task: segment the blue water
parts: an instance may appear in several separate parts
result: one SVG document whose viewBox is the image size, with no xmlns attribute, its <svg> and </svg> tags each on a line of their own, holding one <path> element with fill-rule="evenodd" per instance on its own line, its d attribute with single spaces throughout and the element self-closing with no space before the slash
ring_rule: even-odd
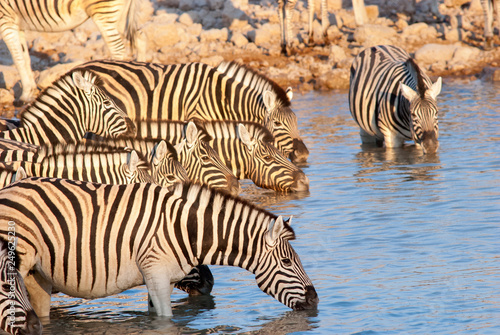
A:
<svg viewBox="0 0 500 335">
<path fill-rule="evenodd" d="M 191 298 L 179 291 L 173 292 L 174 317 L 170 320 L 148 317 L 146 304 L 147 294 L 144 286 L 105 299 L 85 300 L 59 295 L 53 297 L 52 320 L 44 326 L 48 334 L 84 334 L 99 333 L 114 334 L 267 333 L 282 334 L 500 334 L 500 84 L 445 79 L 438 103 L 440 107 L 440 147 L 436 156 L 426 156 L 411 144 L 400 150 L 361 147 L 357 126 L 350 116 L 346 92 L 294 94 L 293 108 L 298 117 L 302 136 L 311 153 L 307 165 L 301 166 L 310 179 L 310 192 L 302 194 L 280 195 L 257 188 L 249 182 L 244 182 L 243 196 L 276 213 L 292 217 L 297 239 L 292 242 L 317 290 L 320 300 L 318 312 L 294 312 L 259 290 L 251 273 L 232 267 L 211 267 L 216 282 L 211 297 Z"/>
</svg>

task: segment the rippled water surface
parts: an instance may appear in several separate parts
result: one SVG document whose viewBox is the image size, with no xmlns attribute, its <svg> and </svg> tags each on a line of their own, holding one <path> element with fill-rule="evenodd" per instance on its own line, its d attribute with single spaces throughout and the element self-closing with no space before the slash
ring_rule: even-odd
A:
<svg viewBox="0 0 500 335">
<path fill-rule="evenodd" d="M 310 180 L 311 191 L 305 194 L 281 195 L 259 189 L 245 181 L 243 195 L 274 213 L 292 217 L 297 239 L 292 242 L 319 294 L 320 304 L 317 312 L 294 312 L 262 292 L 257 286 L 252 274 L 238 268 L 211 266 L 216 282 L 211 297 L 189 298 L 179 290 L 173 292 L 174 317 L 170 320 L 149 317 L 146 304 L 147 294 L 144 286 L 105 299 L 84 300 L 58 295 L 53 297 L 52 319 L 45 327 L 47 333 L 106 334 L 272 333 L 351 334 L 500 334 L 500 84 L 445 80 L 438 103 L 440 107 L 440 146 L 437 156 L 426 156 L 412 145 L 396 150 L 361 147 L 357 127 L 349 114 L 347 92 L 295 94 L 293 107 L 298 117 L 301 134 L 311 153 L 307 164 L 302 167 Z"/>
</svg>

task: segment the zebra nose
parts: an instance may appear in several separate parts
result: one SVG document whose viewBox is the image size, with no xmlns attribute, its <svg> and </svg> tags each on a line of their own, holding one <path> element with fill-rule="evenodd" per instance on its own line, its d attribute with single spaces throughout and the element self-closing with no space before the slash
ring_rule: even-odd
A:
<svg viewBox="0 0 500 335">
<path fill-rule="evenodd" d="M 294 140 L 293 138 L 293 150 L 291 154 L 290 153 L 290 158 L 293 163 L 301 163 L 306 162 L 309 155 L 309 152 L 303 141 L 299 139 L 295 138 Z"/>
<path fill-rule="evenodd" d="M 319 299 L 317 294 L 313 286 L 306 286 L 305 291 L 306 291 L 305 295 L 305 299 L 306 300 L 297 302 L 293 308 L 295 310 L 308 310 L 316 308 L 319 302 Z"/>
<path fill-rule="evenodd" d="M 309 189 L 309 180 L 307 176 L 300 170 L 293 172 L 293 184 L 291 188 L 292 191 L 308 191 Z"/>
<path fill-rule="evenodd" d="M 421 144 L 424 151 L 426 153 L 432 154 L 436 152 L 439 146 L 439 143 L 435 131 L 424 131 L 423 134 Z"/>
<path fill-rule="evenodd" d="M 227 191 L 232 195 L 238 195 L 240 192 L 241 191 L 239 182 L 237 178 L 235 176 L 231 175 L 226 175 L 227 187 Z"/>
<path fill-rule="evenodd" d="M 127 116 L 126 120 L 127 126 L 127 131 L 124 135 L 124 136 L 131 137 L 135 137 L 136 135 L 136 126 L 134 122 L 129 118 Z"/>
<path fill-rule="evenodd" d="M 20 334 L 41 335 L 42 333 L 42 325 L 39 319 L 36 314 L 33 310 L 32 310 L 27 313 L 26 320 L 27 328 L 25 333 L 21 332 Z"/>
</svg>

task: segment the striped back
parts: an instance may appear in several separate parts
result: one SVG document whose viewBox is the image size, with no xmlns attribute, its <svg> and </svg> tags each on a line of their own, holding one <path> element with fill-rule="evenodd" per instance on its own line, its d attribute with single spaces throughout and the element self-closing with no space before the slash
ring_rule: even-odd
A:
<svg viewBox="0 0 500 335">
<path fill-rule="evenodd" d="M 89 71 L 71 71 L 60 78 L 38 96 L 34 102 L 29 105 L 20 114 L 21 126 L 11 130 L 0 132 L 0 138 L 6 138 L 37 145 L 75 142 L 82 139 L 86 132 L 92 132 L 102 136 L 114 138 L 125 135 L 135 134 L 135 127 L 133 123 L 121 109 L 117 107 L 101 87 L 95 83 L 99 80 L 96 75 Z"/>
<path fill-rule="evenodd" d="M 171 284 L 181 279 L 194 267 L 201 264 L 238 266 L 253 272 L 260 288 L 287 306 L 297 310 L 316 308 L 318 301 L 317 294 L 296 253 L 289 242 L 296 237 L 288 222 L 242 199 L 196 184 L 177 184 L 173 190 L 146 183 L 127 185 L 94 184 L 62 179 L 27 178 L 0 190 L 0 235 L 6 236 L 8 221 L 19 222 L 16 232 L 22 249 L 20 271 L 23 276 L 31 270 L 36 271 L 50 293 L 51 288 L 69 295 L 83 298 L 108 296 L 145 283 L 154 308 L 159 315 L 172 315 L 170 303 Z M 30 296 L 33 306 L 39 306 L 43 317 L 48 314 L 50 301 L 41 302 L 38 296 Z"/>
<path fill-rule="evenodd" d="M 12 163 L 2 163 L 0 170 L 2 174 L 10 168 L 11 173 L 21 167 L 26 171 L 27 176 L 53 177 L 95 182 L 113 184 L 126 184 L 144 182 L 156 182 L 151 175 L 151 166 L 145 159 L 134 150 L 126 149 L 119 150 L 115 148 L 103 146 L 96 146 L 81 144 L 76 145 L 61 145 L 54 147 L 41 147 L 32 161 L 12 161 Z M 9 184 L 8 178 L 2 178 L 4 183 L 0 186 L 3 187 Z"/>
<path fill-rule="evenodd" d="M 0 237 L 0 282 L 2 289 L 0 292 L 0 328 L 5 331 L 12 334 L 42 334 L 42 325 L 29 301 L 27 291 L 22 277 L 18 271 L 19 264 L 19 259 L 16 250 L 16 244 L 17 240 L 15 236 L 16 225 L 14 221 L 7 222 L 7 235 Z"/>
<path fill-rule="evenodd" d="M 304 191 L 309 189 L 309 181 L 305 174 L 285 157 L 281 152 L 274 147 L 272 134 L 261 125 L 255 122 L 219 121 L 197 121 L 198 128 L 202 130 L 210 138 L 208 143 L 214 148 L 237 177 L 241 179 L 251 179 L 257 186 L 283 192 L 298 191 Z"/>
<path fill-rule="evenodd" d="M 293 152 L 292 158 L 303 161 L 307 158 L 308 152 L 298 133 L 297 118 L 290 108 L 289 95 L 273 82 L 267 79 L 272 88 L 261 92 L 245 85 L 210 66 L 200 63 L 166 65 L 151 63 L 101 60 L 86 63 L 78 68 L 82 70 L 89 70 L 98 73 L 109 93 L 122 109 L 127 111 L 133 120 L 190 120 L 196 118 L 207 120 L 230 120 L 253 121 L 264 124 L 270 130 L 277 141 L 276 145 L 287 157 Z"/>
<path fill-rule="evenodd" d="M 421 145 L 425 152 L 435 152 L 439 145 L 438 111 L 436 99 L 441 89 L 441 77 L 433 84 L 429 78 L 418 66 L 405 50 L 398 47 L 386 45 L 373 47 L 363 50 L 354 60 L 351 69 L 349 99 L 351 114 L 361 128 L 362 136 L 375 138 L 379 141 L 385 141 L 386 146 L 393 147 L 402 145 L 405 140 L 414 140 L 416 144 Z"/>
<path fill-rule="evenodd" d="M 256 91 L 260 96 L 267 108 L 267 113 L 262 123 L 274 136 L 274 144 L 285 156 L 290 158 L 293 162 L 306 162 L 309 152 L 299 134 L 297 118 L 294 112 L 292 111 L 290 102 L 293 96 L 291 87 L 285 91 L 276 83 L 265 76 L 246 66 L 233 61 L 234 62 L 222 62 L 216 69 L 246 86 Z"/>
<path fill-rule="evenodd" d="M 25 150 L 35 152 L 37 151 L 39 146 L 15 140 L 8 139 L 4 138 L 0 138 L 0 151 L 11 150 Z"/>
</svg>

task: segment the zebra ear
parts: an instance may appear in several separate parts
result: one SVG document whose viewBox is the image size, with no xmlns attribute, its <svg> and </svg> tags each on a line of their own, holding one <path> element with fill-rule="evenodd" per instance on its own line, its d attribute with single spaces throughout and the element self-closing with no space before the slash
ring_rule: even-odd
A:
<svg viewBox="0 0 500 335">
<path fill-rule="evenodd" d="M 266 90 L 263 94 L 263 101 L 268 112 L 270 112 L 275 107 L 276 103 L 276 95 L 272 91 Z"/>
<path fill-rule="evenodd" d="M 156 148 L 155 153 L 153 157 L 153 163 L 154 165 L 158 165 L 165 157 L 167 153 L 167 145 L 165 141 L 163 140 L 162 140 L 157 144 Z"/>
<path fill-rule="evenodd" d="M 440 76 L 437 80 L 431 87 L 428 91 L 431 97 L 435 100 L 436 98 L 439 94 L 441 90 L 442 86 L 442 80 Z"/>
<path fill-rule="evenodd" d="M 17 169 L 15 177 L 15 182 L 25 178 L 27 178 L 27 174 L 25 170 L 22 166 L 21 166 Z"/>
<path fill-rule="evenodd" d="M 293 97 L 292 87 L 288 87 L 286 91 L 286 95 L 289 101 L 291 101 Z"/>
<path fill-rule="evenodd" d="M 184 138 L 181 142 L 177 143 L 174 147 L 178 155 L 181 151 L 182 151 L 186 141 Z"/>
<path fill-rule="evenodd" d="M 136 151 L 134 150 L 132 150 L 129 154 L 128 160 L 127 164 L 130 172 L 134 172 L 137 170 L 137 166 L 139 161 L 139 158 Z"/>
<path fill-rule="evenodd" d="M 275 245 L 280 235 L 284 228 L 284 225 L 282 216 L 278 216 L 277 220 L 272 220 L 269 224 L 268 228 L 268 232 L 266 234 L 266 240 L 269 245 Z"/>
<path fill-rule="evenodd" d="M 83 77 L 83 75 L 78 71 L 74 72 L 73 71 L 72 77 L 73 81 L 76 86 L 77 87 L 82 90 L 86 93 L 90 93 L 93 84 Z"/>
<path fill-rule="evenodd" d="M 401 82 L 400 85 L 400 90 L 403 95 L 407 100 L 411 102 L 417 95 L 419 94 L 410 87 Z"/>
<path fill-rule="evenodd" d="M 195 143 L 197 139 L 197 135 L 198 131 L 196 126 L 194 122 L 190 121 L 187 126 L 186 131 L 186 136 L 187 144 L 190 146 Z"/>
<path fill-rule="evenodd" d="M 244 144 L 248 147 L 250 148 L 253 147 L 254 142 L 246 127 L 242 124 L 238 124 L 238 131 L 239 137 L 243 143 Z"/>
</svg>

